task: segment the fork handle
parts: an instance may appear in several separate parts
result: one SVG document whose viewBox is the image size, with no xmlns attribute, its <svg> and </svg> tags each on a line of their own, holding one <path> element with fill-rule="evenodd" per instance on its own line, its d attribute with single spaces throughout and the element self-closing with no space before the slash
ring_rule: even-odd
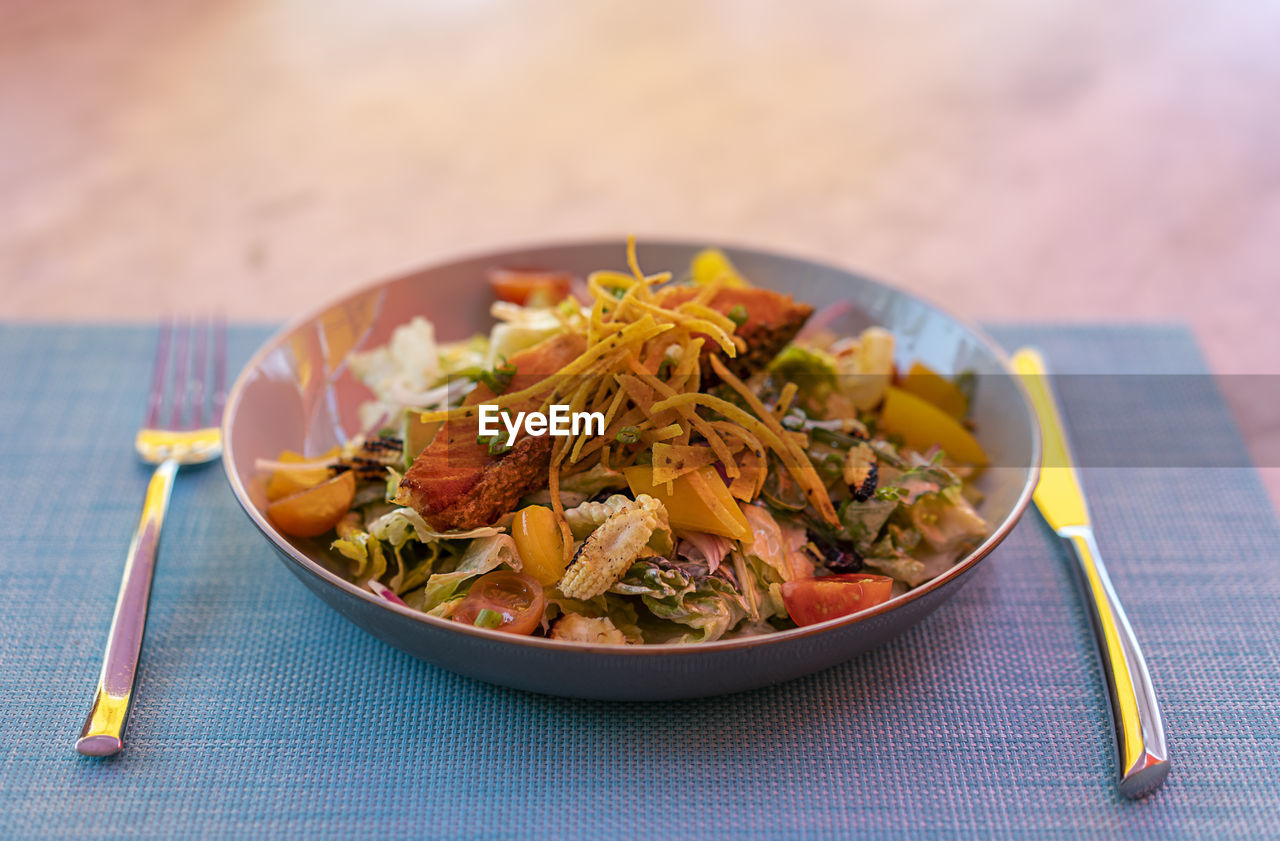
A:
<svg viewBox="0 0 1280 841">
<path fill-rule="evenodd" d="M 129 548 L 106 647 L 102 669 L 92 704 L 76 744 L 76 750 L 87 756 L 108 756 L 117 753 L 122 747 L 145 626 L 150 592 L 162 524 L 179 463 L 170 457 L 157 466 L 149 482 L 139 523 Z"/>
<path fill-rule="evenodd" d="M 1057 532 L 1073 550 L 1080 581 L 1094 629 L 1108 690 L 1118 754 L 1118 789 L 1128 798 L 1140 797 L 1159 787 L 1169 772 L 1170 761 L 1161 714 L 1146 664 L 1135 635 L 1111 582 L 1091 528 L 1087 526 L 1064 526 Z"/>
</svg>

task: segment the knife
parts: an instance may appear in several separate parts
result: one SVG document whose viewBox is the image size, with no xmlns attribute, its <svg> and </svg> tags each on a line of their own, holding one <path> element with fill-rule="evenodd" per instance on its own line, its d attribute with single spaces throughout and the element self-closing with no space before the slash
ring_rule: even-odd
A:
<svg viewBox="0 0 1280 841">
<path fill-rule="evenodd" d="M 1118 789 L 1127 798 L 1139 798 L 1161 787 L 1170 769 L 1170 759 L 1159 708 L 1144 657 L 1099 553 L 1080 479 L 1071 454 L 1060 413 L 1049 383 L 1045 363 L 1038 350 L 1023 348 L 1013 356 L 1014 369 L 1023 379 L 1041 424 L 1043 443 L 1042 470 L 1033 498 L 1044 519 L 1071 548 L 1083 595 L 1087 604 L 1106 679 L 1118 756 Z"/>
</svg>

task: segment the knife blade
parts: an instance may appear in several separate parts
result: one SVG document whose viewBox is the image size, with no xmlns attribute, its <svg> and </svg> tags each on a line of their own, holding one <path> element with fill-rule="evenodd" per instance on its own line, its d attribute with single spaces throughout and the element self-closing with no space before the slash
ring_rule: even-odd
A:
<svg viewBox="0 0 1280 841">
<path fill-rule="evenodd" d="M 1050 385 L 1044 360 L 1038 351 L 1026 347 L 1014 354 L 1013 365 L 1028 391 L 1041 425 L 1043 444 L 1042 470 L 1033 498 L 1040 513 L 1057 535 L 1067 543 L 1075 560 L 1074 565 L 1090 617 L 1106 681 L 1117 752 L 1117 784 L 1121 795 L 1136 799 L 1161 787 L 1171 766 L 1159 705 L 1141 649 L 1110 579 L 1095 538 L 1082 483 L 1071 452 L 1061 414 Z"/>
</svg>

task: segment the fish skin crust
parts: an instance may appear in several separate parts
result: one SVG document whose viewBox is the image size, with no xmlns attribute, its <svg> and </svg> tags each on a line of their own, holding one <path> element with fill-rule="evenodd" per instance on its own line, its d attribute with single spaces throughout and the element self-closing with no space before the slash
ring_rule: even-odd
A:
<svg viewBox="0 0 1280 841">
<path fill-rule="evenodd" d="M 520 498 L 547 482 L 553 440 L 548 436 L 525 436 L 517 440 L 510 451 L 498 458 L 466 471 L 464 481 L 440 481 L 438 473 L 428 479 L 427 471 L 435 472 L 440 463 L 427 460 L 422 471 L 413 471 L 421 463 L 417 460 L 403 478 L 396 501 L 416 509 L 432 527 L 443 531 L 473 529 L 491 524 L 513 509 Z"/>
<path fill-rule="evenodd" d="M 547 485 L 552 445 L 551 436 L 520 436 L 507 454 L 491 456 L 486 445 L 476 443 L 479 427 L 478 416 L 447 421 L 403 476 L 395 502 L 414 508 L 434 528 L 441 530 L 470 529 L 492 524 L 513 509 L 521 497 Z M 812 312 L 812 308 L 781 293 L 755 288 L 722 288 L 708 304 L 725 315 L 742 305 L 749 317 L 735 332 L 747 342 L 747 351 L 731 359 L 722 359 L 734 374 L 744 377 L 766 365 L 796 335 Z M 508 362 L 517 370 L 506 392 L 520 391 L 561 370 L 586 350 L 584 337 L 564 332 L 514 355 Z M 696 296 L 697 287 L 675 286 L 660 290 L 656 296 L 658 305 L 672 308 Z M 463 400 L 467 406 L 493 399 L 493 393 L 481 384 Z M 709 365 L 704 364 L 703 385 L 715 381 Z M 714 342 L 704 344 L 703 357 L 719 351 Z M 530 405 L 510 407 L 515 411 L 537 408 Z"/>
<path fill-rule="evenodd" d="M 521 497 L 547 482 L 552 444 L 550 436 L 520 436 L 509 451 L 500 456 L 490 455 L 487 445 L 475 443 L 480 430 L 478 416 L 448 420 L 403 476 L 395 502 L 414 508 L 432 527 L 440 530 L 469 529 L 489 525 L 514 508 Z M 513 355 L 509 362 L 516 370 L 506 393 L 512 393 L 529 387 L 562 369 L 585 351 L 585 338 L 564 332 Z M 473 405 L 493 399 L 494 393 L 481 383 L 465 398 L 464 405 Z M 512 406 L 513 411 L 527 411 L 537 407 L 532 405 Z"/>
</svg>

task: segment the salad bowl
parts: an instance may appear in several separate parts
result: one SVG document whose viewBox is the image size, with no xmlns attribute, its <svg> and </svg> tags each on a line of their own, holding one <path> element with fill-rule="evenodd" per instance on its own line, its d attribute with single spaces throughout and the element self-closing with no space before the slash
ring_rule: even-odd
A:
<svg viewBox="0 0 1280 841">
<path fill-rule="evenodd" d="M 1029 503 L 1040 463 L 1039 429 L 1029 399 L 1001 349 L 978 329 L 905 292 L 835 266 L 746 248 L 725 248 L 732 261 L 755 285 L 782 290 L 822 311 L 840 312 L 830 328 L 854 332 L 875 324 L 893 331 L 899 368 L 918 360 L 941 372 L 973 371 L 980 381 L 970 417 L 991 462 L 975 482 L 983 497 L 979 510 L 990 527 L 984 539 L 943 574 L 883 604 L 854 615 L 774 633 L 689 644 L 609 645 L 520 636 L 437 618 L 382 598 L 351 581 L 342 558 L 328 548 L 328 540 L 291 538 L 281 533 L 265 514 L 267 500 L 254 464 L 288 449 L 308 454 L 322 453 L 360 430 L 359 408 L 371 395 L 346 364 L 351 353 L 388 343 L 394 328 L 419 315 L 432 321 L 442 341 L 462 339 L 485 328 L 491 296 L 484 274 L 494 266 L 537 266 L 583 275 L 600 268 L 625 269 L 626 244 L 620 240 L 519 248 L 480 255 L 417 271 L 365 287 L 300 317 L 276 333 L 252 357 L 230 390 L 223 424 L 224 468 L 237 500 L 292 573 L 327 604 L 373 636 L 429 663 L 481 680 L 539 693 L 586 698 L 637 701 L 697 697 L 744 690 L 792 679 L 850 659 L 889 640 L 917 624 L 962 588 L 975 568 L 1009 533 Z M 648 270 L 680 270 L 702 246 L 677 242 L 643 242 L 638 258 Z"/>
</svg>

